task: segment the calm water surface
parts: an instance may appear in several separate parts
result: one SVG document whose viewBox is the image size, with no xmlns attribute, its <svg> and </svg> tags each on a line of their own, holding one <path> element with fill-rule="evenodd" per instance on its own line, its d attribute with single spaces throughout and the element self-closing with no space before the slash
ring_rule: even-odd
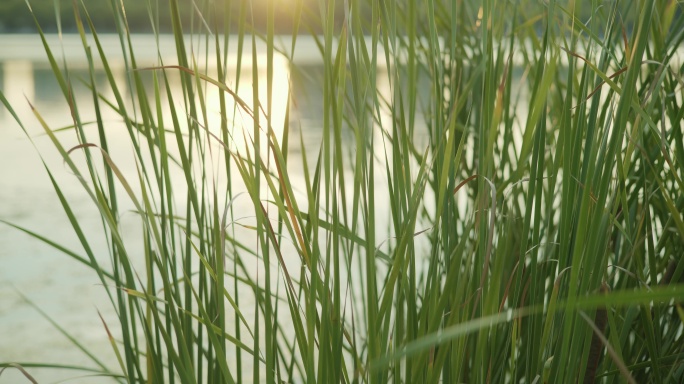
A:
<svg viewBox="0 0 684 384">
<path fill-rule="evenodd" d="M 37 36 L 16 36 L 3 38 L 4 48 L 0 57 L 0 86 L 28 131 L 31 141 L 4 107 L 0 107 L 0 218 L 45 236 L 78 253 L 83 254 L 80 244 L 70 225 L 50 182 L 42 161 L 48 165 L 68 198 L 97 256 L 105 263 L 108 258 L 107 247 L 98 213 L 76 178 L 69 172 L 32 113 L 28 103 L 32 103 L 53 129 L 70 125 L 70 115 L 60 89 L 47 64 Z M 110 329 L 116 330 L 115 314 L 94 272 L 58 251 L 7 225 L 0 222 L 0 361 L 31 362 L 46 362 L 58 364 L 94 365 L 23 298 L 23 294 L 112 369 L 118 366 L 97 313 L 110 321 Z M 290 151 L 290 173 L 295 182 L 302 179 L 301 154 L 303 150 L 309 151 L 308 159 L 315 160 L 322 136 L 321 66 L 311 59 L 317 55 L 314 49 L 300 48 L 298 71 L 283 60 L 276 60 L 274 100 L 286 100 L 289 88 L 288 78 L 292 79 L 292 95 L 296 102 L 291 113 L 293 127 Z M 128 137 L 118 115 L 106 110 L 103 119 L 111 141 L 110 155 L 125 174 L 136 175 Z M 138 219 L 132 214 L 123 214 L 122 225 L 129 250 L 142 249 Z M 64 53 L 74 75 L 86 76 L 87 72 L 77 67 L 82 64 L 82 49 L 71 39 L 66 39 Z M 79 372 L 35 370 L 29 372 L 40 382 L 53 382 L 83 374 Z M 109 37 L 106 41 L 111 51 L 117 82 L 125 91 L 126 70 L 116 58 L 117 39 Z M 83 110 L 90 103 L 87 89 L 83 87 L 77 95 L 84 121 L 94 121 L 94 111 Z M 241 97 L 251 101 L 251 72 L 243 68 Z M 7 370 L 0 378 L 0 383 L 27 382 L 16 370 Z M 208 111 L 218 120 L 218 97 L 208 93 Z M 135 42 L 143 53 L 155 48 L 149 37 L 140 37 Z M 275 127 L 283 124 L 285 104 L 274 106 Z M 67 148 L 77 144 L 72 131 L 58 134 Z M 101 71 L 96 78 L 97 85 L 107 96 L 106 77 Z M 381 73 L 378 86 L 388 93 L 387 79 Z M 97 382 L 97 378 L 89 377 L 75 382 Z M 304 140 L 304 149 L 299 144 L 300 130 Z M 171 44 L 163 50 L 173 55 Z M 86 127 L 94 136 L 95 125 Z M 180 92 L 177 81 L 172 92 Z M 58 50 L 57 41 L 53 39 L 54 49 Z"/>
</svg>

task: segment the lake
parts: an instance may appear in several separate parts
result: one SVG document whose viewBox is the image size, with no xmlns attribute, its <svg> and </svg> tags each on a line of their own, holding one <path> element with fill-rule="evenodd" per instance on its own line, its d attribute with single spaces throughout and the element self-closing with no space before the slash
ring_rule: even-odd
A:
<svg viewBox="0 0 684 384">
<path fill-rule="evenodd" d="M 98 257 L 108 261 L 107 244 L 99 214 L 75 177 L 70 173 L 31 111 L 29 101 L 53 129 L 69 126 L 71 122 L 68 107 L 47 61 L 39 36 L 33 35 L 0 36 L 0 87 L 28 131 L 29 139 L 5 108 L 0 107 L 0 218 L 40 234 L 79 254 L 83 254 L 81 246 L 57 198 L 41 160 L 48 165 L 68 198 Z M 111 368 L 118 366 L 97 311 L 110 321 L 110 329 L 116 330 L 116 316 L 95 273 L 62 253 L 7 225 L 0 224 L 0 361 L 43 362 L 66 365 L 92 365 L 84 355 L 46 319 L 23 299 L 24 295 Z M 274 69 L 274 100 L 287 100 L 288 91 L 292 97 L 289 171 L 295 185 L 303 179 L 301 152 L 307 150 L 310 165 L 315 161 L 322 137 L 323 109 L 321 82 L 323 71 L 313 39 L 300 37 L 293 65 L 282 56 L 276 57 Z M 68 66 L 75 79 L 77 104 L 88 105 L 90 96 L 86 87 L 78 84 L 78 76 L 86 77 L 88 73 L 79 36 L 64 36 L 61 43 L 57 36 L 49 36 L 49 45 Z M 119 115 L 110 110 L 104 110 L 103 120 L 109 132 L 121 131 L 110 136 L 110 155 L 125 174 L 135 175 L 135 167 L 127 133 Z M 158 51 L 153 36 L 139 35 L 132 39 L 139 66 L 155 65 L 158 55 L 165 61 L 175 57 L 173 38 L 162 35 Z M 117 36 L 103 36 L 102 40 L 118 84 L 127 96 L 126 71 Z M 139 221 L 132 212 L 120 218 L 130 250 L 142 249 Z M 40 382 L 53 382 L 83 374 L 76 371 L 28 370 Z M 251 70 L 245 65 L 240 80 L 239 96 L 251 101 Z M 210 118 L 219 119 L 218 92 L 207 93 L 207 108 Z M 95 80 L 105 97 L 113 98 L 104 72 L 99 70 Z M 273 106 L 274 127 L 282 127 L 285 117 L 285 103 Z M 11 368 L 0 377 L 0 382 L 24 382 L 26 378 Z M 390 90 L 386 72 L 379 72 L 378 87 L 389 99 Z M 71 129 L 57 134 L 67 147 L 78 144 Z M 95 120 L 94 111 L 80 110 L 85 123 Z M 235 215 L 248 223 L 254 214 L 238 210 Z M 181 92 L 178 79 L 171 76 L 172 92 Z M 378 228 L 387 231 L 388 221 L 379 219 Z M 386 190 L 386 182 L 381 176 L 376 182 L 378 187 Z M 95 135 L 95 125 L 88 124 L 85 131 Z M 90 376 L 73 382 L 96 382 Z M 146 79 L 151 92 L 153 86 L 148 72 Z M 206 67 L 209 74 L 216 70 L 209 63 Z M 227 54 L 235 56 L 234 43 Z M 74 153 L 74 160 L 82 159 L 82 154 Z M 261 67 L 259 77 L 265 77 L 265 70 Z M 382 145 L 380 132 L 375 142 Z M 234 67 L 228 77 L 235 79 Z M 381 209 L 388 216 L 388 206 Z M 305 146 L 300 145 L 300 133 Z"/>
</svg>

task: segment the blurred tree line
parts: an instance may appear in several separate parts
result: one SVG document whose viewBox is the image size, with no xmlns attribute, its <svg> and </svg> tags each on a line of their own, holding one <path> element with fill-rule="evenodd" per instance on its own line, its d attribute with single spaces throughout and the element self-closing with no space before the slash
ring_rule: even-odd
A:
<svg viewBox="0 0 684 384">
<path fill-rule="evenodd" d="M 58 18 L 63 32 L 77 32 L 75 21 L 73 4 L 82 2 L 98 33 L 117 32 L 117 19 L 114 7 L 120 8 L 123 3 L 128 27 L 132 33 L 149 33 L 157 30 L 162 33 L 172 32 L 169 0 L 75 0 L 27 0 L 43 32 L 53 33 L 58 31 Z M 185 32 L 196 32 L 209 27 L 214 32 L 237 32 L 242 20 L 248 31 L 252 27 L 260 32 L 265 32 L 267 23 L 266 0 L 177 0 Z M 37 28 L 25 0 L 0 0 L 0 33 L 36 33 Z M 294 26 L 295 0 L 275 0 L 275 33 L 291 34 Z M 310 29 L 315 32 L 320 32 L 320 14 L 318 0 L 303 0 L 302 5 L 302 21 L 299 33 L 306 33 Z M 339 1 L 336 6 L 338 15 L 343 15 L 344 1 Z M 85 24 L 85 14 L 80 6 L 81 16 Z"/>
<path fill-rule="evenodd" d="M 295 25 L 294 20 L 297 9 L 296 4 L 301 4 L 301 20 L 298 33 L 321 33 L 321 7 L 330 4 L 330 0 L 232 0 L 177 0 L 180 10 L 184 32 L 197 32 L 209 28 L 214 32 L 236 33 L 242 21 L 248 32 L 252 27 L 259 32 L 265 32 L 267 24 L 267 3 L 271 1 L 275 3 L 275 33 L 280 34 L 291 34 Z M 44 31 L 50 33 L 57 32 L 58 18 L 63 32 L 76 32 L 73 4 L 82 2 L 99 33 L 115 32 L 117 27 L 115 8 L 124 7 L 128 26 L 132 33 L 172 32 L 169 0 L 28 0 L 35 16 Z M 37 31 L 34 21 L 25 0 L 0 0 L 0 33 L 32 33 Z M 635 0 L 602 0 L 601 15 L 590 15 L 591 7 L 580 7 L 577 16 L 583 23 L 595 16 L 604 23 L 611 9 L 616 5 L 621 16 L 625 18 L 627 30 L 631 28 L 627 15 L 635 9 Z M 467 15 L 462 20 L 475 25 L 482 0 L 462 0 L 463 9 Z M 532 19 L 531 15 L 543 15 L 545 11 L 544 1 L 527 1 L 521 10 L 526 15 L 517 15 L 527 20 Z M 364 29 L 370 31 L 371 12 L 369 0 L 358 0 L 362 15 L 366 15 Z M 335 20 L 338 30 L 343 23 L 345 15 L 344 9 L 346 1 L 338 0 L 335 4 Z M 442 0 L 436 2 L 436 12 L 450 13 L 450 3 L 457 0 Z M 404 9 L 406 2 L 401 2 L 395 16 L 399 18 L 407 17 Z M 540 35 L 544 24 L 544 17 L 538 17 L 536 24 Z M 418 20 L 426 18 L 424 9 L 419 6 Z M 452 26 L 444 24 L 444 30 L 448 31 Z M 418 22 L 418 30 L 426 24 Z M 498 15 L 503 18 L 512 15 Z M 679 9 L 677 18 L 682 16 Z M 81 17 L 85 17 L 81 9 Z"/>
</svg>

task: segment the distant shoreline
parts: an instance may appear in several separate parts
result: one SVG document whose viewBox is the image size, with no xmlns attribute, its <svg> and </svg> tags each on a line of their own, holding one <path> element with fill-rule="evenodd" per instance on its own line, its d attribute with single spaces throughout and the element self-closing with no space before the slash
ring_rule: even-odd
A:
<svg viewBox="0 0 684 384">
<path fill-rule="evenodd" d="M 17 60 L 30 62 L 36 66 L 49 65 L 40 36 L 36 33 L 13 33 L 11 34 L 0 34 L 0 62 Z M 177 59 L 174 34 L 152 34 L 142 33 L 140 34 L 131 34 L 131 40 L 138 65 L 155 65 L 160 57 L 168 65 L 177 64 Z M 292 35 L 277 35 L 274 40 L 276 49 L 286 53 L 284 58 L 297 65 L 317 65 L 323 62 L 315 38 L 310 35 L 297 35 L 294 57 L 289 58 L 292 41 Z M 58 61 L 65 60 L 74 68 L 87 68 L 87 61 L 80 34 L 61 34 L 46 34 L 45 38 L 53 53 Z M 210 40 L 207 48 L 206 39 L 213 39 L 213 36 L 187 34 L 185 38 L 185 48 L 189 55 L 194 50 L 194 55 L 198 60 L 198 64 L 204 66 L 207 57 L 209 66 L 215 65 L 212 59 L 216 56 L 215 44 Z M 110 64 L 124 63 L 119 34 L 97 34 Z M 87 33 L 86 37 L 91 48 L 95 66 L 100 68 L 101 64 L 93 36 Z M 237 53 L 239 36 L 229 34 L 228 49 L 229 58 Z M 684 47 L 680 47 L 676 56 L 671 62 L 679 66 L 684 58 Z M 383 48 L 378 46 L 378 66 L 385 67 Z M 244 39 L 243 54 L 251 54 L 251 39 Z M 266 52 L 266 43 L 257 39 L 257 52 Z M 566 65 L 568 53 L 560 52 L 561 65 Z M 513 63 L 520 63 L 524 60 L 517 55 L 518 50 L 514 50 Z M 372 41 L 370 36 L 366 36 L 366 43 L 369 47 Z M 224 48 L 222 39 L 220 48 Z M 159 39 L 159 49 L 156 43 Z M 585 55 L 580 50 L 579 55 Z"/>
<path fill-rule="evenodd" d="M 0 34 L 0 61 L 7 61 L 16 60 L 29 61 L 35 64 L 48 64 L 48 60 L 39 34 Z M 156 63 L 159 57 L 171 64 L 175 63 L 177 58 L 174 35 L 170 34 L 132 34 L 131 39 L 134 53 L 139 64 Z M 64 59 L 70 64 L 78 67 L 87 65 L 87 60 L 80 35 L 76 34 L 46 34 L 45 38 L 54 55 L 59 60 Z M 321 60 L 314 39 L 310 36 L 298 36 L 295 52 L 292 62 L 296 64 L 318 64 Z M 214 44 L 210 41 L 207 49 L 206 38 L 214 39 L 203 35 L 185 35 L 185 48 L 189 55 L 195 48 L 194 55 L 202 62 L 204 57 L 215 58 L 216 52 Z M 121 47 L 119 35 L 115 34 L 98 34 L 98 38 L 106 55 L 108 60 L 119 61 L 123 63 L 124 57 Z M 280 35 L 275 38 L 275 48 L 290 51 L 292 36 L 288 35 Z M 88 44 L 91 48 L 96 67 L 101 63 L 93 35 L 87 35 Z M 228 43 L 228 56 L 237 54 L 238 44 L 238 35 L 230 35 Z M 251 40 L 244 41 L 243 52 L 248 55 L 251 51 Z M 261 41 L 257 41 L 257 50 L 265 52 L 266 44 Z M 157 45 L 157 38 L 159 42 L 159 49 Z"/>
</svg>

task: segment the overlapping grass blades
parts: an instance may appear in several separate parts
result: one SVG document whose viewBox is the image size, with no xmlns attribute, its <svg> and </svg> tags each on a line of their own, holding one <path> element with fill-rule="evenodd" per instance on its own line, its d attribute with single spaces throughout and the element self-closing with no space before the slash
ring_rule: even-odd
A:
<svg viewBox="0 0 684 384">
<path fill-rule="evenodd" d="M 110 1 L 126 62 L 131 105 L 125 101 L 85 7 L 74 2 L 74 12 L 90 65 L 91 104 L 76 105 L 68 63 L 59 64 L 46 42 L 45 49 L 69 107 L 80 145 L 67 149 L 36 109 L 36 117 L 101 214 L 103 230 L 109 237 L 109 263 L 98 261 L 57 182 L 54 187 L 87 256 L 81 256 L 24 228 L 20 229 L 94 269 L 116 310 L 117 319 L 103 319 L 106 328 L 119 327 L 121 337 L 112 344 L 121 366 L 102 367 L 102 373 L 130 382 L 369 382 L 471 382 L 680 382 L 684 380 L 683 347 L 684 198 L 683 81 L 680 46 L 684 37 L 681 3 L 666 0 L 613 2 L 566 2 L 426 1 L 265 1 L 263 10 L 247 0 L 230 5 L 217 15 L 214 2 L 169 0 L 171 15 L 159 15 L 151 1 L 150 20 L 171 17 L 177 56 L 175 61 L 139 68 L 122 2 Z M 319 146 L 306 148 L 292 98 L 275 99 L 274 61 L 297 53 L 299 29 L 311 30 L 320 53 L 322 103 Z M 136 161 L 136 173 L 124 174 L 108 154 L 110 131 L 99 116 L 102 108 L 113 108 L 125 126 Z M 123 200 L 133 206 L 141 222 L 145 249 L 130 250 L 120 231 Z M 277 47 L 275 29 L 281 14 L 294 18 L 291 44 Z M 94 82 L 95 60 L 102 63 L 115 99 L 106 99 Z M 78 112 L 89 107 L 98 112 L 97 136 L 85 130 Z M 220 120 L 212 119 L 207 107 L 207 94 L 219 90 Z M 253 12 L 266 12 L 267 29 L 252 28 Z M 235 204 L 248 205 L 252 222 L 239 218 Z M 192 25 L 181 25 L 181 12 L 197 12 Z M 285 105 L 285 121 L 274 120 L 274 105 Z M 241 100 L 238 89 L 252 87 L 252 100 Z M 87 154 L 83 162 L 71 160 L 75 150 Z M 228 56 L 229 41 L 237 42 L 236 55 Z M 144 85 L 143 76 L 152 77 L 152 95 Z M 289 152 L 300 142 L 301 159 Z M 216 57 L 197 53 L 212 46 Z M 145 255 L 141 268 L 132 255 Z M 4 106 L 13 113 L 12 105 L 0 94 Z M 180 90 L 169 79 L 178 77 Z"/>
</svg>

